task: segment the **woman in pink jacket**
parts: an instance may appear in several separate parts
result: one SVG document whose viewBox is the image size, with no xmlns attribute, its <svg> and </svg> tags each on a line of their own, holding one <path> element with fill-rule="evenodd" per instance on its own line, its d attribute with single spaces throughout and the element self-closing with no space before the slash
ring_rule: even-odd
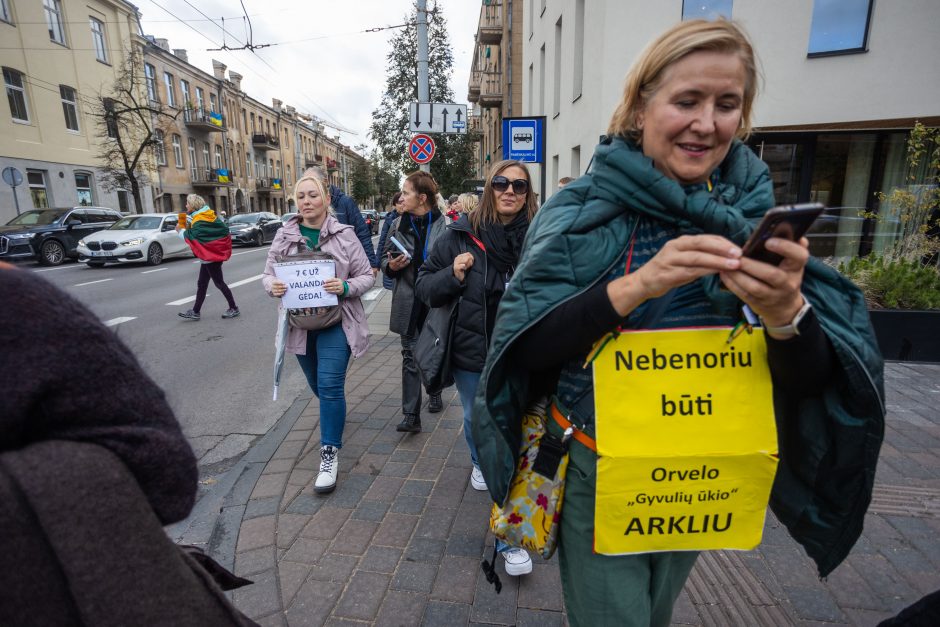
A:
<svg viewBox="0 0 940 627">
<path fill-rule="evenodd" d="M 323 329 L 307 331 L 291 327 L 287 339 L 287 351 L 295 354 L 314 394 L 320 402 L 321 464 L 314 488 L 317 493 L 325 494 L 335 490 L 338 468 L 337 450 L 341 447 L 346 411 L 344 388 L 346 371 L 350 356 L 358 358 L 368 349 L 368 328 L 360 296 L 372 287 L 374 278 L 369 262 L 353 228 L 340 223 L 332 214 L 329 191 L 314 177 L 303 177 L 297 181 L 294 194 L 299 215 L 288 220 L 278 232 L 269 250 L 262 282 L 269 295 L 280 298 L 287 292 L 287 285 L 275 276 L 273 266 L 278 256 L 295 254 L 304 250 L 321 250 L 329 253 L 335 258 L 336 278 L 324 281 L 325 290 L 338 296 L 342 314 L 341 323 Z"/>
</svg>

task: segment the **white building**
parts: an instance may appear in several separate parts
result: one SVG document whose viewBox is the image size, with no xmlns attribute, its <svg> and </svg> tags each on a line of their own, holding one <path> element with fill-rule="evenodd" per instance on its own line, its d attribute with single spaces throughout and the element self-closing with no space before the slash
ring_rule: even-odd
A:
<svg viewBox="0 0 940 627">
<path fill-rule="evenodd" d="M 523 23 L 523 114 L 546 116 L 545 190 L 550 197 L 561 177 L 582 175 L 621 95 L 626 73 L 646 44 L 684 17 L 728 15 L 749 33 L 760 60 L 764 79 L 755 108 L 755 132 L 749 143 L 772 167 L 778 203 L 818 200 L 830 206 L 878 209 L 874 192 L 898 185 L 903 170 L 906 134 L 917 119 L 929 126 L 940 126 L 940 73 L 935 62 L 940 56 L 940 2 L 933 0 L 878 1 L 874 0 L 693 0 L 525 0 Z"/>
</svg>

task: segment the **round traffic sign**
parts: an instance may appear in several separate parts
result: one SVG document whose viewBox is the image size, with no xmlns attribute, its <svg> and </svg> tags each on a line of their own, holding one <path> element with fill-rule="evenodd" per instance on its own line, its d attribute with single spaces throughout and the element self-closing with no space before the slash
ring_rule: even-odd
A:
<svg viewBox="0 0 940 627">
<path fill-rule="evenodd" d="M 419 164 L 425 164 L 431 161 L 436 151 L 434 140 L 428 135 L 424 134 L 415 134 L 409 142 L 409 154 L 413 161 Z"/>
<path fill-rule="evenodd" d="M 23 182 L 23 176 L 17 168 L 10 166 L 3 169 L 2 174 L 3 181 L 14 188 Z"/>
</svg>

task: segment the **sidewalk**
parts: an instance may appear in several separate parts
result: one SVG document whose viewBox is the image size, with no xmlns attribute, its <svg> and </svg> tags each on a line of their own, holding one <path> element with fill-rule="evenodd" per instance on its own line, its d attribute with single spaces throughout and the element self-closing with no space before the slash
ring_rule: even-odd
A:
<svg viewBox="0 0 940 627">
<path fill-rule="evenodd" d="M 198 505 L 190 519 L 169 530 L 174 539 L 206 544 L 218 560 L 256 583 L 233 593 L 236 606 L 263 625 L 536 625 L 546 627 L 566 624 L 556 557 L 547 562 L 534 555 L 534 573 L 521 578 L 507 577 L 499 563 L 503 589 L 498 596 L 479 570 L 480 561 L 493 539 L 485 530 L 490 506 L 488 495 L 469 488 L 470 462 L 462 432 L 462 412 L 454 388 L 445 389 L 443 413 L 422 415 L 423 433 L 411 436 L 394 431 L 400 419 L 400 353 L 398 337 L 373 324 L 373 348 L 352 366 L 347 381 L 348 412 L 337 491 L 322 498 L 311 490 L 319 462 L 318 405 L 303 394 L 278 423 Z M 756 552 L 703 552 L 675 608 L 675 625 L 872 625 L 940 586 L 940 371 L 940 365 L 889 364 L 887 370 L 889 416 L 873 501 L 866 520 L 865 532 L 848 559 L 825 581 L 820 581 L 811 562 L 770 515 L 761 546 Z M 386 320 L 390 299 L 383 292 L 370 319 Z"/>
</svg>

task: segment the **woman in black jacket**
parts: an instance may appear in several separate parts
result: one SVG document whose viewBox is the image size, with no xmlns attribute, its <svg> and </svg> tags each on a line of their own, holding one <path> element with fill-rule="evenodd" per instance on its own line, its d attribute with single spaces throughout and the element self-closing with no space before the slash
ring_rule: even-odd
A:
<svg viewBox="0 0 940 627">
<path fill-rule="evenodd" d="M 485 185 L 481 204 L 474 213 L 461 215 L 458 221 L 449 226 L 419 270 L 416 288 L 418 298 L 432 308 L 446 306 L 459 298 L 457 318 L 451 342 L 451 368 L 464 411 L 464 430 L 473 465 L 471 484 L 474 489 L 483 491 L 487 489 L 479 466 L 470 426 L 472 408 L 477 386 L 483 367 L 498 305 L 510 282 L 520 255 L 526 232 L 537 207 L 528 171 L 524 163 L 507 159 L 495 164 Z M 500 550 L 506 560 L 506 572 L 512 576 L 531 572 L 531 561 L 524 549 L 513 549 L 504 544 Z"/>
</svg>

